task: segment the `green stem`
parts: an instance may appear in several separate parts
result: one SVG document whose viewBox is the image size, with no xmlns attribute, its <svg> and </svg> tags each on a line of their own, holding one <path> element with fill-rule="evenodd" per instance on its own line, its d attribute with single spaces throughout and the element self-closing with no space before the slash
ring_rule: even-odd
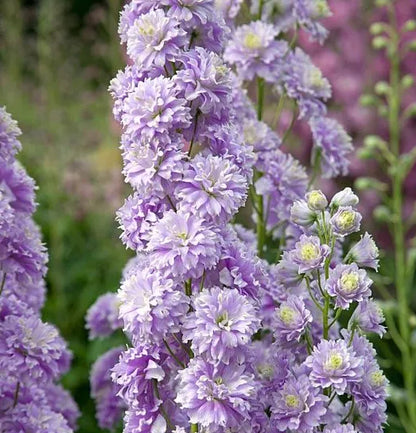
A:
<svg viewBox="0 0 416 433">
<path fill-rule="evenodd" d="M 161 415 L 162 415 L 166 422 L 166 423 L 170 430 L 172 430 L 175 428 L 168 415 L 165 410 L 163 406 L 163 404 L 161 404 L 159 408 L 160 410 Z M 152 379 L 152 383 L 154 392 L 157 399 L 160 400 L 160 396 L 158 387 L 158 383 L 156 379 Z"/>
<path fill-rule="evenodd" d="M 255 199 L 255 208 L 257 211 L 257 247 L 258 253 L 260 257 L 264 257 L 264 248 L 266 240 L 266 231 L 264 209 L 263 196 L 256 194 Z M 263 117 L 264 101 L 265 87 L 265 83 L 263 78 L 257 77 L 257 117 L 260 122 Z M 257 170 L 254 174 L 254 183 L 262 176 Z M 259 8 L 261 17 L 262 2 L 260 2 Z"/>
<path fill-rule="evenodd" d="M 190 280 L 185 281 L 185 294 L 190 297 L 191 295 L 192 297 L 192 279 L 188 279 Z"/>
<path fill-rule="evenodd" d="M 406 272 L 406 256 L 405 233 L 403 221 L 403 177 L 398 165 L 401 153 L 400 140 L 400 118 L 401 102 L 400 69 L 400 38 L 394 3 L 389 6 L 389 16 L 392 29 L 391 38 L 390 60 L 391 64 L 390 77 L 390 92 L 388 97 L 389 111 L 388 117 L 390 141 L 390 149 L 394 156 L 395 164 L 392 171 L 392 199 L 393 221 L 393 236 L 395 252 L 395 282 L 399 308 L 399 330 L 404 343 L 401 347 L 404 385 L 407 393 L 406 404 L 408 416 L 412 425 L 416 429 L 415 373 L 410 341 L 411 332 L 409 320 L 410 316 L 408 301 L 407 279 Z"/>
<path fill-rule="evenodd" d="M 172 357 L 181 368 L 185 368 L 185 366 L 174 353 L 171 348 L 169 344 L 168 344 L 166 340 L 163 340 L 163 342 L 166 348 Z"/>
<path fill-rule="evenodd" d="M 5 284 L 7 273 L 3 271 L 2 282 L 1 280 L 0 291 L 0 296 L 2 292 Z"/>
<path fill-rule="evenodd" d="M 16 407 L 18 400 L 20 389 L 20 382 L 17 382 L 17 383 L 14 395 L 13 408 Z"/>
<path fill-rule="evenodd" d="M 191 424 L 191 430 L 190 428 L 191 433 L 197 433 L 198 431 L 198 424 Z"/>
</svg>

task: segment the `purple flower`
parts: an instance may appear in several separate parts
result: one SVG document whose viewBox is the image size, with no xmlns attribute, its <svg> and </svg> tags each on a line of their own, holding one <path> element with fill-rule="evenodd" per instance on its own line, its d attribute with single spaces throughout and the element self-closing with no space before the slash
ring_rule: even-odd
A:
<svg viewBox="0 0 416 433">
<path fill-rule="evenodd" d="M 17 161 L 11 162 L 0 159 L 0 192 L 1 202 L 7 201 L 7 204 L 16 212 L 22 212 L 26 214 L 32 214 L 35 210 L 35 193 L 34 195 L 35 184 L 32 178 L 30 178 L 22 166 Z"/>
<path fill-rule="evenodd" d="M 184 278 L 197 278 L 201 276 L 205 270 L 212 269 L 218 261 L 219 257 L 219 250 L 221 243 L 219 236 L 211 227 L 206 224 L 205 220 L 197 216 L 182 212 L 167 211 L 161 220 L 156 223 L 149 241 L 148 250 L 153 254 L 154 262 L 154 266 L 164 272 L 168 272 L 175 276 L 181 276 Z"/>
<path fill-rule="evenodd" d="M 296 296 L 290 295 L 287 300 L 280 305 L 276 310 L 273 322 L 275 335 L 278 341 L 282 343 L 290 343 L 294 341 L 299 341 L 309 323 L 313 321 L 312 316 L 308 309 L 306 308 L 302 298 Z"/>
<path fill-rule="evenodd" d="M 323 116 L 326 112 L 326 108 L 322 101 L 327 100 L 331 95 L 331 88 L 327 79 L 323 77 L 321 72 L 312 62 L 309 56 L 298 47 L 296 50 L 287 56 L 287 68 L 284 80 L 284 87 L 289 97 L 295 99 L 299 106 L 301 118 L 307 118 Z"/>
<path fill-rule="evenodd" d="M 120 387 L 111 380 L 111 370 L 117 362 L 123 351 L 123 347 L 119 347 L 110 350 L 98 358 L 95 362 L 91 370 L 90 382 L 91 388 L 91 395 L 96 404 L 96 414 L 99 427 L 105 429 L 113 429 L 118 423 L 122 417 L 122 413 L 125 407 L 122 399 L 117 396 Z"/>
<path fill-rule="evenodd" d="M 186 52 L 179 58 L 179 62 L 183 65 L 183 69 L 179 70 L 174 79 L 176 85 L 179 90 L 179 95 L 191 103 L 192 111 L 194 115 L 199 111 L 202 115 L 206 116 L 205 121 L 213 122 L 212 117 L 216 119 L 217 123 L 223 123 L 227 121 L 229 117 L 228 103 L 229 103 L 231 86 L 229 70 L 219 56 L 200 47 L 198 47 L 193 50 Z"/>
<path fill-rule="evenodd" d="M 244 204 L 247 193 L 247 185 L 245 177 L 241 175 L 239 168 L 229 159 L 209 155 L 205 157 L 198 155 L 192 160 L 188 169 L 184 172 L 182 181 L 178 185 L 176 189 L 176 194 L 180 202 L 180 209 L 196 211 L 203 218 L 220 222 L 227 222 L 238 210 Z"/>
<path fill-rule="evenodd" d="M 133 26 L 134 22 L 142 15 L 147 13 L 154 8 L 160 6 L 163 0 L 130 0 L 124 7 L 120 15 L 119 30 L 120 38 L 123 43 L 127 42 L 128 34 L 129 29 Z"/>
<path fill-rule="evenodd" d="M 154 391 L 153 380 L 159 382 L 163 380 L 165 376 L 165 372 L 161 366 L 159 356 L 156 351 L 137 348 L 130 348 L 121 354 L 119 361 L 112 369 L 112 378 L 119 388 L 118 394 L 123 400 L 128 407 L 137 410 L 148 407 L 151 411 L 156 410 L 160 403 Z"/>
<path fill-rule="evenodd" d="M 362 302 L 358 305 L 351 318 L 351 324 L 354 324 L 360 328 L 363 332 L 372 333 L 377 333 L 381 338 L 386 331 L 386 328 L 382 324 L 384 321 L 384 316 L 381 308 L 374 300 L 370 299 Z"/>
<path fill-rule="evenodd" d="M 57 413 L 61 413 L 67 422 L 70 428 L 76 431 L 77 427 L 77 423 L 76 422 L 80 415 L 80 412 L 77 406 L 68 391 L 65 390 L 62 386 L 51 383 L 45 388 L 45 395 L 48 403 L 52 411 Z"/>
<path fill-rule="evenodd" d="M 193 304 L 194 312 L 189 313 L 184 323 L 182 332 L 184 342 L 191 341 L 191 348 L 196 355 L 205 354 L 207 358 L 213 361 L 221 361 L 227 364 L 233 359 L 242 358 L 242 349 L 249 343 L 251 338 L 260 326 L 260 321 L 256 314 L 256 310 L 248 298 L 242 295 L 235 289 L 222 289 L 215 287 L 204 291 L 194 297 Z"/>
<path fill-rule="evenodd" d="M 281 146 L 281 141 L 279 137 L 266 123 L 259 121 L 254 117 L 249 117 L 244 119 L 243 128 L 244 140 L 246 145 L 252 146 L 257 153 L 259 158 L 263 157 L 263 153 L 268 151 L 272 151 L 276 149 Z"/>
<path fill-rule="evenodd" d="M 371 268 L 377 271 L 379 262 L 378 258 L 379 256 L 379 251 L 371 235 L 366 232 L 361 238 L 359 242 L 352 247 L 347 255 L 347 259 L 352 262 L 355 262 L 359 266 Z"/>
<path fill-rule="evenodd" d="M 127 53 L 132 60 L 139 66 L 144 69 L 150 69 L 153 65 L 158 66 L 163 66 L 169 61 L 174 61 L 179 52 L 187 43 L 187 35 L 185 31 L 181 29 L 178 21 L 172 17 L 168 17 L 162 9 L 151 10 L 147 13 L 139 16 L 132 24 L 127 31 Z"/>
<path fill-rule="evenodd" d="M 257 162 L 256 169 L 265 174 L 255 183 L 257 193 L 264 196 L 265 210 L 265 214 L 267 218 L 267 227 L 271 229 L 284 220 L 289 219 L 291 207 L 295 201 L 304 197 L 307 189 L 308 179 L 306 172 L 303 166 L 295 159 L 290 155 L 278 149 L 271 151 L 260 153 Z"/>
<path fill-rule="evenodd" d="M 326 290 L 330 296 L 335 297 L 335 305 L 337 308 L 348 309 L 351 303 L 355 301 L 360 302 L 365 298 L 368 298 L 371 294 L 370 286 L 372 285 L 372 280 L 367 275 L 366 271 L 359 269 L 357 265 L 354 263 L 350 265 L 338 264 L 335 269 L 331 270 L 329 278 L 326 283 Z"/>
<path fill-rule="evenodd" d="M 340 124 L 334 119 L 322 117 L 314 117 L 309 120 L 314 142 L 314 154 L 319 153 L 319 159 L 321 166 L 322 176 L 325 178 L 330 178 L 342 175 L 344 176 L 348 173 L 349 159 L 353 151 L 353 147 L 351 143 L 351 138 Z"/>
<path fill-rule="evenodd" d="M 339 424 L 337 425 L 333 425 L 325 427 L 324 432 L 325 433 L 358 433 L 352 424 Z"/>
<path fill-rule="evenodd" d="M 240 77 L 245 80 L 251 80 L 256 76 L 264 78 L 268 82 L 274 82 L 281 77 L 283 63 L 285 54 L 288 52 L 288 44 L 284 41 L 275 40 L 279 33 L 279 29 L 271 24 L 260 21 L 255 21 L 237 28 L 232 39 L 226 48 L 224 55 L 225 60 L 236 67 L 237 72 Z"/>
<path fill-rule="evenodd" d="M 32 315 L 27 317 L 10 315 L 0 324 L 0 369 L 8 371 L 10 376 L 36 381 L 45 381 L 55 379 L 67 371 L 70 363 L 71 355 L 67 348 L 65 343 L 54 326 L 42 322 L 39 317 Z"/>
<path fill-rule="evenodd" d="M 136 344 L 150 345 L 161 342 L 167 334 L 179 332 L 179 326 L 189 308 L 189 301 L 182 289 L 177 291 L 177 284 L 171 279 L 159 273 L 148 268 L 143 268 L 133 273 L 124 280 L 118 293 L 120 317 L 124 323 L 124 330 L 128 332 Z"/>
<path fill-rule="evenodd" d="M 353 348 L 347 346 L 346 342 L 343 340 L 332 341 L 322 340 L 314 349 L 311 355 L 305 360 L 305 365 L 311 369 L 310 376 L 311 383 L 315 386 L 320 386 L 324 388 L 331 386 L 339 394 L 343 394 L 348 386 L 362 379 L 363 371 L 362 365 L 364 361 L 354 353 Z"/>
<path fill-rule="evenodd" d="M 152 411 L 148 408 L 144 408 L 140 409 L 130 409 L 126 411 L 124 418 L 124 426 L 123 433 L 166 433 L 166 422 L 162 415 L 159 412 L 159 407 Z"/>
<path fill-rule="evenodd" d="M 2 416 L 1 423 L 2 431 L 6 433 L 37 432 L 35 433 L 48 433 L 52 431 L 58 433 L 72 433 L 73 431 L 69 426 L 67 421 L 61 413 L 54 412 L 49 406 L 40 404 L 38 402 L 32 401 L 25 404 L 18 403 L 4 414 Z"/>
<path fill-rule="evenodd" d="M 259 293 L 266 280 L 266 273 L 263 265 L 253 250 L 249 248 L 238 238 L 233 230 L 227 230 L 223 232 L 224 240 L 221 253 L 221 258 L 217 266 L 211 274 L 207 274 L 207 281 L 211 278 L 214 285 L 223 285 L 230 288 L 235 288 L 242 294 L 254 299 L 258 299 Z"/>
<path fill-rule="evenodd" d="M 6 110 L 5 107 L 0 107 L 0 158 L 6 160 L 10 160 L 15 154 L 21 150 L 21 143 L 18 141 L 18 137 L 21 135 L 21 131 L 17 123 Z"/>
<path fill-rule="evenodd" d="M 256 396 L 256 389 L 253 376 L 246 374 L 244 366 L 233 363 L 228 365 L 221 363 L 214 365 L 209 363 L 202 358 L 197 357 L 191 360 L 186 369 L 179 371 L 178 376 L 177 396 L 175 400 L 189 417 L 190 423 L 199 424 L 203 427 L 237 427 L 243 420 L 248 418 L 251 402 Z"/>
<path fill-rule="evenodd" d="M 133 188 L 139 192 L 141 196 L 156 196 L 163 198 L 170 193 L 171 185 L 175 178 L 179 179 L 184 168 L 183 160 L 186 154 L 182 150 L 183 144 L 174 138 L 172 142 L 166 143 L 156 138 L 149 140 L 143 140 L 137 143 L 131 143 L 123 153 L 124 169 L 125 180 L 131 184 Z"/>
<path fill-rule="evenodd" d="M 387 389 L 388 381 L 378 365 L 375 359 L 365 358 L 364 369 L 364 374 L 361 381 L 353 384 L 351 392 L 356 402 L 368 413 L 372 411 L 379 410 L 385 411 L 386 407 Z"/>
<path fill-rule="evenodd" d="M 311 34 L 312 38 L 317 40 L 321 43 L 326 39 L 328 32 L 322 25 L 316 22 L 317 20 L 326 18 L 332 15 L 326 0 L 293 0 L 293 15 L 302 27 Z"/>
<path fill-rule="evenodd" d="M 173 17 L 182 23 L 180 24 L 188 27 L 196 27 L 205 25 L 212 17 L 214 10 L 212 0 L 162 0 L 163 5 L 169 6 L 168 16 Z"/>
<path fill-rule="evenodd" d="M 178 90 L 175 86 L 173 81 L 168 78 L 162 77 L 158 77 L 153 79 L 147 79 L 138 83 L 134 90 L 124 99 L 122 109 L 122 123 L 125 129 L 126 134 L 133 140 L 142 141 L 146 138 L 151 139 L 156 136 L 165 138 L 173 131 L 178 128 L 186 127 L 190 125 L 189 107 L 185 106 L 186 102 L 183 98 L 178 98 Z"/>
<path fill-rule="evenodd" d="M 272 400 L 272 393 L 277 389 L 281 389 L 290 372 L 290 366 L 294 360 L 294 355 L 292 351 L 282 348 L 276 344 L 271 344 L 264 340 L 262 341 L 252 341 L 248 354 L 247 361 L 256 376 L 256 380 L 260 382 L 263 388 L 264 392 L 259 392 L 258 397 L 259 401 L 266 407 L 270 407 Z"/>
<path fill-rule="evenodd" d="M 309 379 L 304 373 L 298 376 L 290 376 L 285 382 L 282 389 L 276 391 L 273 395 L 273 402 L 271 408 L 271 417 L 272 425 L 279 431 L 284 432 L 288 430 L 293 430 L 302 433 L 310 433 L 314 427 L 319 426 L 322 417 L 326 412 L 325 406 L 327 399 L 321 392 L 320 388 L 314 388 Z"/>
<path fill-rule="evenodd" d="M 89 309 L 86 316 L 86 327 L 89 331 L 89 338 L 92 339 L 99 337 L 104 337 L 112 334 L 116 330 L 122 327 L 122 321 L 119 319 L 118 302 L 116 294 L 112 293 L 106 293 L 98 298 L 95 302 Z"/>
<path fill-rule="evenodd" d="M 304 273 L 312 270 L 321 268 L 323 265 L 330 252 L 330 249 L 328 245 L 321 245 L 319 238 L 316 236 L 310 236 L 302 235 L 299 241 L 295 244 L 295 248 L 290 253 L 290 258 L 294 263 L 298 265 L 298 273 Z"/>
<path fill-rule="evenodd" d="M 343 237 L 359 230 L 362 217 L 361 214 L 354 210 L 352 207 L 348 206 L 349 207 L 339 207 L 336 213 L 331 217 L 330 222 L 333 232 L 337 237 Z"/>
<path fill-rule="evenodd" d="M 284 251 L 280 260 L 277 264 L 271 267 L 272 277 L 277 286 L 284 286 L 286 290 L 290 288 L 295 288 L 299 287 L 303 280 L 303 276 L 299 274 L 299 265 L 293 261 L 291 252 Z"/>
<path fill-rule="evenodd" d="M 220 11 L 224 16 L 226 18 L 227 22 L 233 20 L 238 14 L 240 9 L 243 2 L 243 0 L 215 0 L 215 5 L 216 9 Z"/>
<path fill-rule="evenodd" d="M 168 201 L 154 196 L 144 197 L 136 193 L 127 198 L 123 206 L 117 211 L 117 219 L 123 232 L 120 237 L 125 245 L 132 250 L 139 251 L 146 248 L 148 239 L 150 238 L 151 231 L 154 225 L 170 207 Z"/>
</svg>

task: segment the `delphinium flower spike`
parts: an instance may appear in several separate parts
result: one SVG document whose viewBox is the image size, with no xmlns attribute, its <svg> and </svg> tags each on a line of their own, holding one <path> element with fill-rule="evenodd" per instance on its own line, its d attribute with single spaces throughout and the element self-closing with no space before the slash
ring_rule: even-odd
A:
<svg viewBox="0 0 416 433">
<path fill-rule="evenodd" d="M 0 303 L 0 431 L 15 433 L 24 431 L 69 433 L 74 431 L 79 413 L 77 406 L 69 394 L 56 382 L 69 370 L 71 355 L 66 344 L 55 327 L 41 320 L 41 311 L 45 298 L 45 281 L 47 254 L 46 249 L 41 240 L 40 232 L 32 218 L 35 208 L 35 183 L 16 159 L 16 153 L 22 149 L 18 138 L 21 132 L 16 123 L 4 108 L 0 107 Z"/>
<path fill-rule="evenodd" d="M 317 121 L 316 160 L 330 177 L 346 172 L 350 140 L 339 125 L 326 120 L 330 85 L 306 53 L 293 45 L 288 36 L 301 28 L 321 42 L 327 33 L 318 20 L 330 14 L 325 1 L 287 0 L 279 15 L 274 2 L 252 1 L 250 22 L 238 25 L 233 21 L 244 2 L 201 0 L 133 0 L 124 7 L 120 21 L 120 35 L 131 61 L 111 83 L 115 117 L 122 127 L 121 147 L 126 181 L 134 190 L 118 213 L 122 240 L 137 256 L 127 265 L 118 294 L 119 317 L 130 344 L 115 363 L 112 352 L 94 370 L 112 372 L 114 387 L 108 386 L 109 394 L 116 392 L 125 411 L 123 428 L 126 433 L 204 432 L 211 433 L 298 431 L 302 433 L 368 431 L 370 423 L 378 433 L 384 420 L 385 381 L 364 332 L 380 331 L 382 317 L 377 316 L 371 295 L 371 283 L 361 263 L 377 261 L 377 254 L 361 254 L 359 244 L 344 258 L 341 247 L 360 226 L 356 197 L 350 189 L 338 194 L 330 202 L 321 191 L 307 191 L 311 182 L 306 171 L 296 159 L 280 147 L 287 137 L 281 137 L 263 120 L 265 85 L 296 103 L 300 117 L 312 126 Z M 248 197 L 251 201 L 257 232 L 234 223 Z M 97 322 L 96 333 L 106 333 L 115 321 L 103 322 L 93 308 L 90 312 L 90 326 Z M 258 102 L 255 108 L 245 88 L 251 78 L 257 81 Z M 364 320 L 359 311 L 374 311 L 370 320 Z M 106 385 L 109 376 L 99 374 L 97 383 Z M 344 314 L 348 328 L 342 328 L 338 320 Z M 113 423 L 114 411 L 108 410 L 109 425 Z M 328 142 L 325 134 L 329 127 L 333 134 Z"/>
</svg>

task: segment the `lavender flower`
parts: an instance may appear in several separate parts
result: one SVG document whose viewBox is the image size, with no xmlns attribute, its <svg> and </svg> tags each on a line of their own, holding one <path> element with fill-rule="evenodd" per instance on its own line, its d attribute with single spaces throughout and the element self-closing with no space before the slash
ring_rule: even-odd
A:
<svg viewBox="0 0 416 433">
<path fill-rule="evenodd" d="M 322 72 L 313 64 L 309 56 L 298 47 L 294 52 L 289 54 L 287 58 L 288 65 L 284 80 L 284 87 L 289 97 L 295 99 L 299 106 L 301 118 L 310 118 L 323 116 L 326 112 L 326 108 L 323 102 L 331 96 L 331 88 L 327 79 L 322 76 Z"/>
<path fill-rule="evenodd" d="M 305 374 L 297 376 L 290 376 L 285 382 L 282 389 L 276 391 L 273 395 L 273 403 L 271 407 L 271 417 L 272 425 L 279 431 L 284 432 L 288 430 L 293 430 L 304 433 L 310 432 L 315 427 L 319 426 L 322 417 L 326 412 L 325 404 L 327 399 L 321 392 L 320 388 L 314 388 L 311 382 Z"/>
<path fill-rule="evenodd" d="M 326 290 L 330 296 L 335 297 L 335 305 L 337 308 L 348 309 L 353 300 L 359 302 L 371 295 L 370 285 L 373 283 L 364 270 L 359 269 L 357 265 L 354 263 L 350 265 L 339 264 L 330 272 L 330 276 L 326 283 Z"/>
<path fill-rule="evenodd" d="M 348 157 L 352 154 L 353 148 L 351 142 L 351 138 L 340 124 L 336 120 L 322 117 L 314 117 L 309 120 L 314 142 L 314 154 L 319 153 L 319 159 L 321 166 L 322 176 L 325 178 L 335 177 L 339 175 L 347 175 L 349 163 Z"/>
<path fill-rule="evenodd" d="M 343 340 L 332 341 L 322 340 L 306 360 L 305 365 L 311 369 L 310 376 L 311 383 L 315 386 L 319 386 L 325 388 L 332 386 L 335 391 L 339 394 L 343 394 L 348 386 L 361 380 L 363 373 L 362 365 L 364 361 L 357 356 L 352 348 L 347 346 L 346 342 Z"/>
<path fill-rule="evenodd" d="M 317 22 L 317 20 L 325 18 L 332 15 L 326 0 L 293 0 L 293 14 L 299 24 L 311 34 L 312 38 L 317 40 L 322 43 L 326 39 L 328 32 L 322 25 Z"/>
<path fill-rule="evenodd" d="M 159 382 L 163 380 L 165 376 L 165 372 L 161 366 L 158 354 L 153 351 L 148 351 L 145 349 L 131 348 L 122 353 L 118 362 L 112 369 L 112 375 L 113 381 L 119 386 L 118 396 L 122 398 L 126 405 L 136 410 L 146 407 L 157 408 L 160 404 L 157 397 L 154 392 L 153 380 Z"/>
<path fill-rule="evenodd" d="M 224 56 L 225 60 L 229 63 L 236 66 L 237 73 L 244 80 L 250 80 L 257 76 L 263 78 L 270 83 L 280 78 L 284 57 L 288 50 L 287 42 L 275 40 L 279 33 L 279 29 L 272 25 L 261 21 L 255 21 L 237 28 L 233 38 L 229 43 L 225 51 Z"/>
<path fill-rule="evenodd" d="M 209 155 L 208 157 L 197 156 L 194 158 L 188 170 L 184 173 L 182 181 L 178 184 L 176 194 L 181 204 L 181 209 L 194 209 L 204 218 L 208 220 L 212 219 L 222 222 L 228 221 L 237 211 L 239 207 L 243 205 L 246 198 L 246 193 L 247 187 L 245 178 L 241 174 L 239 168 L 228 159 Z"/>
<path fill-rule="evenodd" d="M 168 201 L 154 196 L 144 197 L 136 193 L 127 198 L 124 204 L 117 213 L 117 219 L 123 232 L 120 237 L 125 245 L 132 250 L 140 251 L 146 248 L 153 226 L 162 216 L 164 212 L 170 208 Z"/>
<path fill-rule="evenodd" d="M 315 236 L 310 236 L 302 235 L 299 241 L 295 245 L 295 249 L 291 251 L 290 256 L 291 260 L 298 266 L 298 273 L 304 273 L 316 269 L 318 269 L 323 266 L 325 260 L 330 253 L 330 249 L 328 245 L 321 245 L 319 238 Z"/>
<path fill-rule="evenodd" d="M 377 270 L 379 262 L 378 258 L 379 256 L 379 251 L 374 241 L 371 236 L 367 232 L 361 237 L 360 241 L 353 246 L 347 255 L 349 261 L 357 263 L 358 266 L 367 267 Z"/>
<path fill-rule="evenodd" d="M 150 140 L 143 140 L 138 143 L 132 143 L 123 153 L 123 158 L 124 166 L 123 173 L 126 179 L 140 194 L 142 198 L 151 198 L 158 197 L 161 199 L 165 198 L 167 194 L 171 194 L 171 183 L 175 178 L 179 179 L 183 169 L 183 160 L 186 154 L 181 151 L 183 144 L 173 139 L 172 141 L 167 143 L 154 138 Z"/>
<path fill-rule="evenodd" d="M 312 322 L 312 316 L 308 309 L 306 309 L 305 304 L 301 298 L 291 295 L 290 295 L 287 300 L 280 305 L 276 310 L 273 323 L 277 340 L 282 343 L 289 343 L 295 341 L 299 341 L 309 323 Z"/>
<path fill-rule="evenodd" d="M 215 0 L 215 5 L 216 9 L 220 11 L 225 17 L 227 21 L 233 19 L 237 16 L 243 2 L 243 0 Z"/>
<path fill-rule="evenodd" d="M 21 150 L 21 144 L 17 138 L 21 135 L 21 131 L 17 123 L 6 110 L 5 107 L 0 107 L 0 144 L 1 142 L 0 151 L 0 157 L 6 161 L 11 160 L 17 152 Z"/>
<path fill-rule="evenodd" d="M 186 27 L 196 27 L 205 25 L 212 18 L 213 10 L 211 0 L 162 0 L 163 5 L 169 6 L 168 15 L 178 20 L 182 25 L 186 25 Z"/>
<path fill-rule="evenodd" d="M 229 112 L 226 108 L 230 98 L 230 92 L 231 86 L 229 70 L 225 65 L 219 56 L 200 47 L 195 48 L 195 49 L 185 53 L 181 56 L 179 60 L 183 67 L 177 74 L 174 79 L 179 91 L 179 95 L 191 103 L 192 111 L 193 116 L 197 113 L 204 115 L 205 122 L 214 123 L 225 123 L 229 118 Z"/>
<path fill-rule="evenodd" d="M 112 293 L 106 293 L 98 298 L 94 304 L 88 310 L 86 318 L 86 326 L 89 331 L 89 338 L 92 339 L 99 337 L 104 337 L 110 335 L 116 330 L 122 327 L 122 322 L 119 318 L 118 303 L 116 294 Z"/>
<path fill-rule="evenodd" d="M 129 28 L 127 32 L 127 53 L 135 63 L 145 69 L 149 69 L 153 65 L 160 66 L 164 66 L 167 61 L 173 61 L 181 48 L 187 43 L 186 32 L 180 28 L 178 21 L 172 17 L 168 17 L 162 9 L 149 10 L 149 12 L 138 17 Z"/>
<path fill-rule="evenodd" d="M 182 98 L 178 98 L 178 90 L 175 86 L 173 81 L 168 78 L 162 77 L 158 77 L 153 79 L 147 79 L 138 83 L 134 90 L 130 92 L 123 102 L 121 119 L 127 135 L 133 140 L 141 141 L 145 138 L 151 139 L 156 136 L 166 138 L 168 134 L 178 128 L 190 126 L 189 107 L 185 106 L 186 101 Z"/>
<path fill-rule="evenodd" d="M 67 349 L 66 344 L 60 336 L 56 328 L 51 325 L 43 323 L 40 318 L 33 315 L 27 317 L 23 317 L 8 315 L 0 325 L 0 367 L 17 378 L 24 378 L 28 380 L 38 381 L 47 381 L 57 378 L 68 370 L 70 362 L 71 356 Z"/>
<path fill-rule="evenodd" d="M 362 302 L 358 305 L 352 316 L 350 320 L 351 324 L 357 326 L 364 332 L 373 333 L 377 333 L 381 338 L 386 331 L 386 328 L 382 324 L 384 321 L 384 316 L 381 308 L 375 301 L 370 299 Z"/>
<path fill-rule="evenodd" d="M 124 348 L 119 347 L 110 350 L 97 359 L 92 368 L 90 377 L 91 391 L 91 396 L 95 401 L 97 410 L 96 414 L 99 427 L 105 429 L 111 429 L 115 427 L 122 417 L 122 412 L 125 406 L 122 400 L 117 395 L 120 387 L 111 380 L 111 370 L 117 362 Z"/>
<path fill-rule="evenodd" d="M 243 347 L 248 344 L 252 336 L 258 329 L 261 321 L 256 316 L 256 310 L 248 299 L 235 289 L 225 290 L 215 287 L 209 290 L 204 290 L 194 298 L 193 305 L 194 311 L 187 316 L 183 326 L 183 338 L 185 342 L 192 341 L 191 347 L 194 353 L 198 355 L 204 354 L 212 361 L 221 361 L 228 365 L 231 359 L 241 358 Z"/>
<path fill-rule="evenodd" d="M 45 280 L 47 257 L 46 249 L 42 243 L 39 229 L 34 223 L 32 216 L 35 209 L 35 184 L 15 158 L 21 147 L 18 137 L 21 133 L 16 123 L 4 109 L 0 108 L 0 292 L 0 421 L 2 431 L 12 432 L 30 431 L 44 433 L 51 431 L 70 433 L 76 428 L 76 420 L 79 415 L 78 409 L 68 393 L 55 383 L 69 368 L 71 356 L 64 341 L 55 327 L 40 320 L 40 311 L 45 299 Z"/>
<path fill-rule="evenodd" d="M 124 330 L 128 332 L 136 343 L 150 345 L 154 342 L 159 343 L 165 338 L 168 333 L 172 333 L 179 332 L 179 326 L 189 308 L 188 300 L 183 291 L 177 290 L 176 283 L 171 279 L 145 268 L 135 272 L 124 280 L 118 293 L 120 317 L 124 323 Z"/>
<path fill-rule="evenodd" d="M 335 214 L 331 217 L 330 222 L 333 232 L 336 236 L 341 237 L 348 235 L 354 232 L 359 231 L 362 217 L 360 213 L 356 212 L 352 207 L 348 206 L 349 207 L 340 207 Z"/>
<path fill-rule="evenodd" d="M 381 409 L 383 412 L 386 408 L 387 388 L 388 381 L 381 370 L 376 361 L 372 358 L 365 358 L 364 370 L 365 372 L 361 381 L 352 386 L 351 392 L 355 400 L 367 413 Z"/>
<path fill-rule="evenodd" d="M 185 278 L 197 278 L 201 276 L 204 270 L 209 270 L 218 262 L 220 241 L 218 234 L 209 227 L 201 217 L 188 215 L 188 213 L 168 211 L 161 220 L 156 223 L 149 241 L 148 250 L 153 253 L 155 260 L 154 265 L 162 271 L 170 270 L 174 276 L 182 276 Z"/>
<path fill-rule="evenodd" d="M 215 365 L 211 364 L 200 358 L 193 358 L 185 369 L 178 372 L 178 392 L 175 400 L 188 415 L 191 423 L 197 423 L 204 427 L 219 426 L 227 428 L 237 427 L 243 420 L 248 418 L 250 406 L 250 400 L 255 399 L 256 389 L 253 376 L 246 374 L 243 365 L 232 363 L 228 365 L 220 363 Z"/>
<path fill-rule="evenodd" d="M 324 429 L 324 433 L 358 433 L 352 424 L 340 424 L 336 425 L 331 425 L 331 427 L 327 427 Z"/>
</svg>

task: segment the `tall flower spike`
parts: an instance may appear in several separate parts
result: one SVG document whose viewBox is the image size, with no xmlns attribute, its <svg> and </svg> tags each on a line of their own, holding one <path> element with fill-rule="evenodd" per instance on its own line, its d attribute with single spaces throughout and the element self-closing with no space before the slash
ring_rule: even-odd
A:
<svg viewBox="0 0 416 433">
<path fill-rule="evenodd" d="M 318 20 L 330 14 L 325 1 L 308 0 L 251 1 L 253 21 L 239 26 L 234 18 L 245 3 L 239 0 L 133 0 L 125 6 L 120 22 L 120 35 L 133 62 L 111 82 L 110 90 L 114 98 L 114 116 L 122 124 L 123 175 L 134 190 L 118 213 L 123 243 L 138 254 L 126 267 L 118 294 L 119 312 L 129 344 L 111 373 L 122 402 L 126 407 L 123 433 L 249 432 L 270 433 L 280 431 L 354 433 L 353 422 L 366 433 L 372 421 L 379 430 L 384 420 L 384 384 L 374 359 L 375 353 L 363 332 L 380 332 L 380 321 L 371 299 L 371 281 L 361 266 L 373 266 L 377 256 L 367 237 L 344 258 L 343 245 L 350 233 L 359 230 L 360 216 L 356 211 L 358 197 L 348 188 L 328 200 L 320 190 L 309 191 L 308 171 L 281 146 L 290 138 L 290 127 L 281 139 L 263 119 L 264 101 L 280 94 L 279 112 L 286 100 L 296 107 L 294 119 L 309 123 L 315 138 L 313 156 L 315 173 L 333 176 L 347 172 L 351 141 L 338 124 L 327 118 L 326 100 L 331 96 L 331 85 L 293 38 L 301 27 L 321 42 L 327 33 Z M 250 199 L 256 231 L 240 225 L 250 216 L 238 210 Z M 257 81 L 257 106 L 252 105 L 247 89 L 252 79 Z M 346 317 L 358 303 L 346 330 L 338 319 Z M 108 426 L 113 422 L 113 412 L 109 411 Z M 356 396 L 355 407 L 348 406 Z"/>
<path fill-rule="evenodd" d="M 41 321 L 40 312 L 45 298 L 46 250 L 41 241 L 40 232 L 32 218 L 35 207 L 35 184 L 15 158 L 17 153 L 22 148 L 18 138 L 21 132 L 16 123 L 4 109 L 0 106 L 0 311 L 0 402 L 0 429 L 8 432 L 27 431 L 45 432 L 49 430 L 70 433 L 75 429 L 79 411 L 72 399 L 56 382 L 70 367 L 71 355 L 66 344 L 53 325 Z"/>
</svg>

